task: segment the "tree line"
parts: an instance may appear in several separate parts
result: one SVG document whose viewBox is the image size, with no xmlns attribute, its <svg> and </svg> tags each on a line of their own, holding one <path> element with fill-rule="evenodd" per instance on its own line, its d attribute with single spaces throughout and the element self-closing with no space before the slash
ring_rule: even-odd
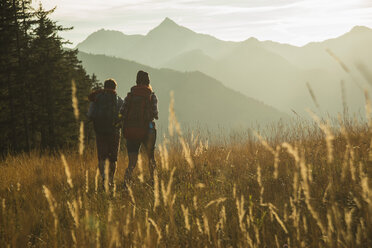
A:
<svg viewBox="0 0 372 248">
<path fill-rule="evenodd" d="M 88 76 L 77 57 L 77 50 L 67 49 L 63 46 L 67 43 L 57 33 L 71 29 L 60 26 L 49 17 L 54 10 L 45 10 L 41 5 L 35 10 L 31 5 L 31 0 L 1 0 L 0 5 L 0 120 L 0 153 L 4 154 L 10 151 L 30 151 L 35 149 L 46 150 L 55 150 L 76 145 L 79 137 L 79 122 L 75 119 L 71 102 L 71 81 L 76 80 L 78 106 L 82 113 L 86 112 L 88 103 L 87 96 L 92 88 L 101 86 L 94 76 Z M 92 133 L 90 128 L 86 128 L 86 138 Z M 85 114 L 80 114 L 81 121 L 85 121 Z"/>
</svg>

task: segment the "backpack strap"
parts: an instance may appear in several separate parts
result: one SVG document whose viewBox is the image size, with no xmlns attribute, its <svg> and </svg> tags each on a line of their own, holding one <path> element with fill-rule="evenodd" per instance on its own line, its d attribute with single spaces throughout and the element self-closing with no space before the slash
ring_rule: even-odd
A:
<svg viewBox="0 0 372 248">
<path fill-rule="evenodd" d="M 126 116 L 124 116 L 124 119 L 129 118 L 127 117 L 131 114 L 130 113 L 132 106 L 131 99 L 132 101 L 132 94 L 133 93 L 129 92 L 128 91 L 126 99 L 126 103 L 125 103 L 127 107 Z"/>
</svg>

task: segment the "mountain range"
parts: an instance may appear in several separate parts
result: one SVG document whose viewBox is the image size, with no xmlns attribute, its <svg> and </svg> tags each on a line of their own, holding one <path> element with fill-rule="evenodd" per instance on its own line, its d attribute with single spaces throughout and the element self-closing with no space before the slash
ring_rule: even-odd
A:
<svg viewBox="0 0 372 248">
<path fill-rule="evenodd" d="M 128 60 L 102 55 L 96 55 L 79 52 L 78 56 L 87 72 L 96 75 L 98 79 L 102 81 L 108 78 L 114 78 L 118 83 L 118 93 L 121 97 L 125 97 L 130 88 L 135 85 L 136 74 L 139 70 L 143 70 L 149 73 L 152 87 L 159 100 L 159 124 L 164 131 L 168 123 L 168 112 L 170 100 L 170 92 L 173 91 L 175 99 L 175 110 L 177 118 L 182 125 L 192 128 L 198 126 L 203 128 L 206 127 L 211 130 L 218 128 L 239 128 L 256 127 L 259 125 L 267 124 L 281 120 L 285 121 L 290 119 L 288 115 L 277 110 L 258 101 L 226 87 L 218 81 L 200 72 L 180 72 L 169 69 L 157 69 Z"/>
<path fill-rule="evenodd" d="M 309 85 L 320 107 L 319 112 L 334 115 L 342 111 L 342 99 L 345 99 L 350 112 L 362 111 L 364 107 L 363 88 L 368 87 L 366 82 L 361 76 L 355 65 L 359 63 L 364 65 L 367 70 L 372 71 L 372 50 L 370 46 L 372 42 L 372 30 L 366 27 L 357 26 L 347 33 L 339 37 L 321 42 L 316 42 L 300 47 L 269 41 L 259 41 L 253 37 L 241 42 L 222 41 L 211 36 L 197 33 L 166 18 L 162 23 L 153 29 L 146 35 L 126 35 L 118 31 L 100 30 L 92 34 L 76 47 L 81 51 L 96 54 L 102 54 L 127 59 L 156 68 L 168 68 L 183 72 L 199 71 L 221 82 L 227 87 L 240 92 L 245 95 L 256 99 L 285 112 L 290 113 L 293 109 L 298 113 L 304 113 L 306 108 L 314 109 L 315 105 L 309 91 Z M 342 96 L 340 84 L 342 80 L 347 95 Z M 331 56 L 327 49 L 336 56 Z"/>
</svg>

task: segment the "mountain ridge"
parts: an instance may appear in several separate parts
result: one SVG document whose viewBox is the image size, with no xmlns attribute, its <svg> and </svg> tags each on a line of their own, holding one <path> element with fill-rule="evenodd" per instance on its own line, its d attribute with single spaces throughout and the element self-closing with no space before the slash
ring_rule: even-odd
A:
<svg viewBox="0 0 372 248">
<path fill-rule="evenodd" d="M 193 126 L 198 123 L 212 128 L 225 127 L 232 128 L 254 126 L 256 123 L 261 124 L 267 124 L 281 119 L 288 120 L 289 116 L 268 105 L 230 89 L 225 86 L 220 82 L 211 77 L 200 72 L 181 72 L 170 69 L 157 69 L 131 61 L 119 58 L 111 57 L 104 55 L 95 55 L 82 52 L 79 52 L 78 56 L 88 73 L 94 73 L 98 79 L 102 81 L 110 77 L 118 81 L 118 94 L 124 97 L 129 90 L 135 83 L 136 74 L 138 70 L 143 70 L 148 72 L 150 77 L 151 83 L 159 99 L 160 124 L 163 128 L 167 126 L 168 116 L 168 108 L 170 99 L 169 95 L 170 91 L 174 91 L 175 97 L 175 110 L 180 123 Z M 237 110 L 240 114 L 236 115 Z"/>
<path fill-rule="evenodd" d="M 161 31 L 165 30 L 169 30 L 171 29 L 174 31 L 185 31 L 195 33 L 195 32 L 190 29 L 187 28 L 178 24 L 169 18 L 167 16 L 159 25 L 152 29 L 146 34 L 149 35 L 150 35 L 155 32 L 159 30 Z"/>
<path fill-rule="evenodd" d="M 169 68 L 181 71 L 199 71 L 216 79 L 228 87 L 273 106 L 289 114 L 293 108 L 296 112 L 306 114 L 305 109 L 314 106 L 306 82 L 310 82 L 320 103 L 323 107 L 322 111 L 334 115 L 342 111 L 341 97 L 339 89 L 341 80 L 345 81 L 348 94 L 348 101 L 353 112 L 364 108 L 363 98 L 349 74 L 343 70 L 339 63 L 325 51 L 329 49 L 348 65 L 352 74 L 359 74 L 353 63 L 364 63 L 366 68 L 372 71 L 372 64 L 369 59 L 372 55 L 372 51 L 368 48 L 372 42 L 372 29 L 362 26 L 353 27 L 350 31 L 336 38 L 318 42 L 313 42 L 301 47 L 270 41 L 260 41 L 253 37 L 247 39 L 241 42 L 233 42 L 223 41 L 209 35 L 200 34 L 178 24 L 169 18 L 165 18 L 162 23 L 154 28 L 146 35 L 139 38 L 136 42 L 130 43 L 126 38 L 121 41 L 121 45 L 110 46 L 114 51 L 102 52 L 105 42 L 96 42 L 97 49 L 90 49 L 83 45 L 78 50 L 94 53 L 99 53 L 123 58 L 145 64 L 155 68 Z"/>
<path fill-rule="evenodd" d="M 237 43 L 244 42 L 250 39 L 254 39 L 260 42 L 274 42 L 278 44 L 286 45 L 300 48 L 312 43 L 321 43 L 328 40 L 332 39 L 336 39 L 342 36 L 351 32 L 370 31 L 372 31 L 372 28 L 365 26 L 361 25 L 357 25 L 353 26 L 350 30 L 340 35 L 330 38 L 319 41 L 311 41 L 305 44 L 300 46 L 288 43 L 271 40 L 260 40 L 255 37 L 249 37 L 243 40 L 239 41 L 224 40 L 217 38 L 214 36 L 210 34 L 199 33 L 179 24 L 170 18 L 169 17 L 165 17 L 162 22 L 152 29 L 149 30 L 146 35 L 136 34 L 128 35 L 130 34 L 125 34 L 125 32 L 114 30 L 101 28 L 94 32 L 92 34 L 102 30 L 107 31 L 119 32 L 127 36 L 146 36 L 152 31 L 158 28 L 163 27 L 171 27 L 189 30 L 190 31 L 196 34 L 199 34 L 207 36 L 212 37 L 217 40 L 219 40 L 224 42 L 228 42 Z M 84 42 L 84 41 L 78 43 L 76 47 L 80 46 L 78 45 Z"/>
</svg>

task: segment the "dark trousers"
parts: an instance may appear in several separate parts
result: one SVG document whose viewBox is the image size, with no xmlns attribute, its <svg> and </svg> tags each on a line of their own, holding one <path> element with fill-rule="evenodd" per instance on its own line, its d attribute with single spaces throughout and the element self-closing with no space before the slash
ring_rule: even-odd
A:
<svg viewBox="0 0 372 248">
<path fill-rule="evenodd" d="M 97 146 L 98 160 L 100 161 L 104 160 L 109 159 L 110 162 L 115 162 L 117 161 L 119 145 L 120 141 L 120 131 L 118 131 L 112 134 L 102 134 L 96 133 L 96 142 Z"/>
<path fill-rule="evenodd" d="M 110 161 L 109 166 L 108 176 L 110 185 L 113 185 L 114 181 L 114 177 L 117 165 L 116 161 L 117 161 L 119 147 L 120 139 L 120 130 L 118 130 L 112 134 L 104 134 L 96 133 L 96 138 L 98 158 L 99 162 L 98 163 L 98 167 L 104 183 L 106 178 L 105 171 L 105 167 L 106 159 Z"/>
<path fill-rule="evenodd" d="M 145 147 L 144 148 L 149 161 L 149 168 L 151 180 L 151 182 L 149 183 L 153 184 L 154 175 L 154 171 L 156 166 L 156 163 L 154 155 L 156 139 L 156 129 L 149 129 L 149 130 L 145 138 L 141 141 L 127 140 L 127 149 L 129 161 L 128 166 L 125 173 L 125 183 L 128 183 L 132 178 L 132 173 L 137 163 L 139 151 L 141 146 Z"/>
</svg>

